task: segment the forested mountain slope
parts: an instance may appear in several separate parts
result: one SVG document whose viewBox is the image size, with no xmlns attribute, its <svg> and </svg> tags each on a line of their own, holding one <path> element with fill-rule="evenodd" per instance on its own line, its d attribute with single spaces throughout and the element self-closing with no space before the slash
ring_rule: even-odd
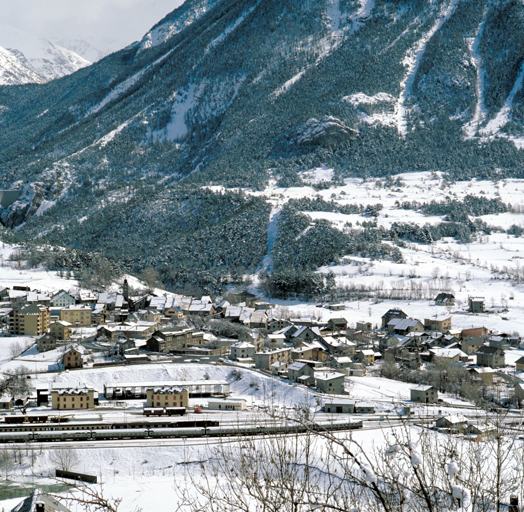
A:
<svg viewBox="0 0 524 512">
<path fill-rule="evenodd" d="M 158 227 L 162 218 L 170 224 L 184 194 L 197 194 L 198 187 L 209 184 L 263 189 L 272 175 L 287 185 L 301 182 L 296 173 L 324 164 L 335 168 L 335 179 L 353 175 L 385 175 L 413 170 L 448 171 L 454 176 L 521 175 L 523 167 L 524 123 L 522 87 L 524 78 L 523 3 L 516 0 L 306 0 L 190 0 L 157 24 L 143 40 L 76 73 L 47 84 L 0 88 L 0 174 L 3 188 L 24 188 L 24 197 L 1 215 L 2 222 L 10 227 L 25 223 L 19 233 L 73 243 L 78 247 L 91 248 L 93 239 L 108 248 L 117 240 L 132 266 L 139 264 L 136 243 L 121 235 L 128 229 L 141 238 L 144 253 L 170 251 L 172 241 L 158 240 L 136 219 L 150 212 L 157 228 L 179 234 L 177 223 Z M 227 199 L 215 208 L 226 229 L 233 216 L 246 214 L 244 232 L 257 233 L 263 239 L 269 212 L 268 206 L 244 197 L 233 212 Z M 264 243 L 242 261 L 251 268 L 264 251 Z M 192 237 L 204 227 L 191 224 L 183 236 Z M 232 262 L 221 262 L 218 267 L 230 270 Z"/>
</svg>

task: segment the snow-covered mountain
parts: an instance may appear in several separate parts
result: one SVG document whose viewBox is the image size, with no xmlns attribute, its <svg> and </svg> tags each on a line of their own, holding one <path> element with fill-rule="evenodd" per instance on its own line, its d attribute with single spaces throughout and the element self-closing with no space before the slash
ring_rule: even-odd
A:
<svg viewBox="0 0 524 512">
<path fill-rule="evenodd" d="M 19 85 L 29 83 L 44 83 L 45 81 L 42 77 L 22 63 L 22 60 L 13 53 L 1 47 L 0 48 L 0 85 Z"/>
<path fill-rule="evenodd" d="M 96 40 L 92 38 L 75 39 L 71 38 L 65 38 L 61 39 L 53 40 L 54 43 L 73 52 L 91 63 L 96 62 L 108 55 L 126 46 L 124 43 L 116 40 L 107 41 L 103 40 Z"/>
<path fill-rule="evenodd" d="M 64 76 L 90 65 L 91 61 L 87 60 L 74 52 L 68 49 L 43 38 L 39 38 L 22 30 L 6 25 L 0 25 L 0 85 L 17 85 L 31 83 L 44 83 Z"/>
<path fill-rule="evenodd" d="M 21 199 L 0 214 L 1 222 L 8 227 L 20 226 L 18 233 L 90 250 L 103 248 L 106 254 L 124 253 L 129 268 L 150 265 L 160 269 L 166 282 L 190 282 L 189 265 L 232 278 L 232 269 L 256 268 L 267 251 L 264 242 L 270 209 L 264 201 L 204 191 L 200 187 L 260 190 L 275 182 L 282 187 L 303 186 L 302 173 L 317 168 L 333 169 L 331 184 L 351 177 L 388 176 L 411 171 L 446 172 L 452 179 L 524 177 L 524 3 L 510 0 L 252 0 L 188 0 L 149 31 L 142 40 L 60 80 L 28 88 L 0 87 L 0 186 L 25 191 Z M 16 52 L 2 56 L 10 65 Z M 321 236 L 322 229 L 305 233 Z M 32 64 L 33 74 L 43 69 Z"/>
</svg>

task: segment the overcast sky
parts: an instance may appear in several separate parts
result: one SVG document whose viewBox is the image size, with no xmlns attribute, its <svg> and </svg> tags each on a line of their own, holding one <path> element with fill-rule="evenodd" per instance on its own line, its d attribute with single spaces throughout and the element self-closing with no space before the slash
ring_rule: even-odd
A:
<svg viewBox="0 0 524 512">
<path fill-rule="evenodd" d="M 183 3 L 183 0 L 0 0 L 0 23 L 26 30 L 36 35 L 50 39 L 68 38 L 85 39 L 89 37 L 102 41 L 110 41 L 114 40 L 122 42 L 124 46 L 139 39 L 157 22 L 170 12 Z"/>
</svg>

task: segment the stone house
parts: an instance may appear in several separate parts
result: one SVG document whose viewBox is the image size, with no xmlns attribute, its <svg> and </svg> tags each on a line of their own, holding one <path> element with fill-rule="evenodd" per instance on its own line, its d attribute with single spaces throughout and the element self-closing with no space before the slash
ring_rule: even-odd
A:
<svg viewBox="0 0 524 512">
<path fill-rule="evenodd" d="M 273 351 L 259 352 L 255 353 L 255 367 L 259 369 L 270 369 L 272 364 L 276 362 L 284 362 L 287 366 L 291 361 L 291 348 L 282 348 L 284 349 L 271 350 Z"/>
<path fill-rule="evenodd" d="M 468 300 L 468 308 L 470 312 L 475 313 L 483 313 L 484 311 L 484 307 L 485 299 L 482 297 L 469 297 Z"/>
<path fill-rule="evenodd" d="M 468 372 L 471 376 L 473 380 L 481 382 L 482 384 L 489 385 L 493 384 L 494 373 L 495 373 L 493 369 L 489 367 L 473 367 L 468 369 Z"/>
<path fill-rule="evenodd" d="M 437 363 L 457 363 L 461 361 L 466 362 L 468 361 L 468 355 L 463 352 L 457 348 L 433 348 L 429 350 L 432 357 L 432 362 Z"/>
<path fill-rule="evenodd" d="M 477 359 L 477 365 L 483 367 L 498 368 L 502 368 L 506 366 L 505 361 L 505 353 L 502 349 L 494 347 L 483 346 L 478 349 L 476 353 Z"/>
<path fill-rule="evenodd" d="M 293 360 L 303 360 L 326 361 L 328 354 L 326 350 L 320 343 L 316 342 L 309 343 L 303 342 L 298 345 L 292 349 L 291 356 Z"/>
<path fill-rule="evenodd" d="M 356 352 L 355 357 L 358 361 L 369 365 L 374 364 L 375 360 L 375 353 L 373 350 L 369 349 L 364 349 Z"/>
<path fill-rule="evenodd" d="M 49 328 L 49 332 L 58 340 L 69 340 L 71 337 L 72 330 L 71 332 L 72 323 L 60 320 L 50 324 Z"/>
<path fill-rule="evenodd" d="M 484 338 L 478 337 L 468 337 L 463 339 L 460 343 L 461 350 L 465 353 L 469 355 L 474 354 L 478 351 L 478 349 L 484 345 Z"/>
<path fill-rule="evenodd" d="M 316 388 L 320 391 L 325 393 L 341 395 L 339 394 L 347 394 L 344 388 L 345 375 L 341 373 L 333 371 L 326 371 L 322 370 L 315 373 L 315 380 Z"/>
<path fill-rule="evenodd" d="M 37 348 L 39 352 L 43 352 L 55 349 L 57 346 L 57 340 L 55 336 L 49 333 L 45 333 L 40 336 L 36 339 L 37 344 Z"/>
<path fill-rule="evenodd" d="M 356 330 L 365 332 L 369 332 L 373 330 L 371 322 L 357 322 L 356 325 Z"/>
<path fill-rule="evenodd" d="M 394 318 L 389 321 L 387 325 L 388 332 L 391 334 L 407 335 L 408 333 L 415 332 L 424 332 L 424 326 L 419 320 L 413 319 L 404 319 Z"/>
<path fill-rule="evenodd" d="M 190 328 L 183 329 L 170 329 L 156 330 L 146 342 L 147 350 L 163 353 L 167 353 L 184 348 L 195 344 L 193 336 L 194 331 Z"/>
<path fill-rule="evenodd" d="M 395 319 L 406 319 L 407 315 L 401 310 L 397 309 L 390 309 L 381 317 L 382 323 L 381 328 L 385 329 L 390 321 L 390 320 Z"/>
<path fill-rule="evenodd" d="M 346 319 L 342 317 L 338 317 L 334 318 L 330 318 L 328 321 L 328 328 L 329 328 L 334 331 L 338 331 L 345 330 L 347 329 L 348 323 Z"/>
<path fill-rule="evenodd" d="M 288 379 L 293 382 L 297 382 L 309 386 L 314 385 L 315 381 L 314 370 L 312 366 L 305 362 L 294 361 L 287 369 L 288 373 Z"/>
<path fill-rule="evenodd" d="M 424 327 L 429 330 L 443 332 L 448 332 L 452 326 L 451 317 L 441 318 L 436 318 L 424 319 Z"/>
<path fill-rule="evenodd" d="M 410 389 L 410 397 L 411 401 L 415 402 L 424 403 L 438 403 L 438 390 L 433 386 L 428 386 L 420 385 Z"/>
<path fill-rule="evenodd" d="M 256 351 L 255 345 L 247 342 L 239 342 L 234 344 L 230 348 L 231 354 L 231 358 L 233 361 L 237 361 L 240 359 L 244 359 L 249 358 L 254 359 Z"/>
<path fill-rule="evenodd" d="M 63 355 L 61 361 L 64 369 L 82 368 L 83 366 L 82 356 L 85 350 L 83 346 L 75 346 L 77 347 L 72 347 L 67 350 Z"/>
</svg>

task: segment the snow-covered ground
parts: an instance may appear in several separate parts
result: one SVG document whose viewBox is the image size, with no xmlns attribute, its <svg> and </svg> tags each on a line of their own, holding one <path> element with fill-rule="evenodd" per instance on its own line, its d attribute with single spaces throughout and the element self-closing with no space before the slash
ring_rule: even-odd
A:
<svg viewBox="0 0 524 512">
<path fill-rule="evenodd" d="M 504 332 L 524 332 L 524 283 L 524 266 L 521 261 L 524 257 L 524 239 L 504 233 L 512 225 L 524 227 L 524 180 L 508 179 L 494 182 L 477 180 L 450 183 L 444 180 L 442 174 L 422 172 L 401 174 L 391 178 L 395 183 L 398 179 L 403 184 L 386 187 L 383 179 L 346 179 L 344 185 L 318 191 L 311 186 L 278 189 L 273 181 L 265 191 L 250 193 L 265 196 L 277 210 L 292 198 L 317 197 L 343 205 L 384 205 L 377 218 L 377 225 L 389 229 L 394 222 L 413 223 L 420 226 L 440 223 L 445 219 L 440 216 L 429 216 L 417 211 L 401 209 L 398 205 L 404 202 L 443 202 L 448 198 L 460 201 L 467 195 L 492 199 L 496 198 L 511 206 L 511 212 L 478 217 L 489 225 L 500 228 L 505 231 L 474 235 L 470 243 L 460 243 L 453 239 L 445 238 L 430 244 L 406 243 L 404 247 L 399 247 L 405 263 L 374 261 L 349 255 L 339 264 L 320 268 L 318 272 L 334 272 L 338 287 L 358 288 L 362 286 L 377 290 L 384 299 L 346 302 L 346 311 L 334 313 L 295 301 L 276 301 L 290 308 L 294 317 L 305 310 L 325 320 L 332 316 L 345 316 L 353 326 L 357 321 L 366 320 L 378 324 L 382 315 L 390 308 L 399 307 L 410 316 L 423 319 L 430 316 L 451 314 L 454 329 L 483 326 Z M 358 214 L 350 215 L 326 212 L 303 212 L 313 220 L 325 219 L 341 230 L 347 229 L 349 222 L 354 229 L 371 218 Z M 333 169 L 323 167 L 301 172 L 302 179 L 312 185 L 328 181 L 333 175 Z M 466 312 L 468 296 L 483 296 L 489 313 L 472 316 Z M 450 309 L 434 306 L 432 299 L 441 291 L 449 291 L 457 297 L 457 306 Z M 407 300 L 390 300 L 399 297 Z M 257 283 L 255 276 L 253 291 Z"/>
</svg>

